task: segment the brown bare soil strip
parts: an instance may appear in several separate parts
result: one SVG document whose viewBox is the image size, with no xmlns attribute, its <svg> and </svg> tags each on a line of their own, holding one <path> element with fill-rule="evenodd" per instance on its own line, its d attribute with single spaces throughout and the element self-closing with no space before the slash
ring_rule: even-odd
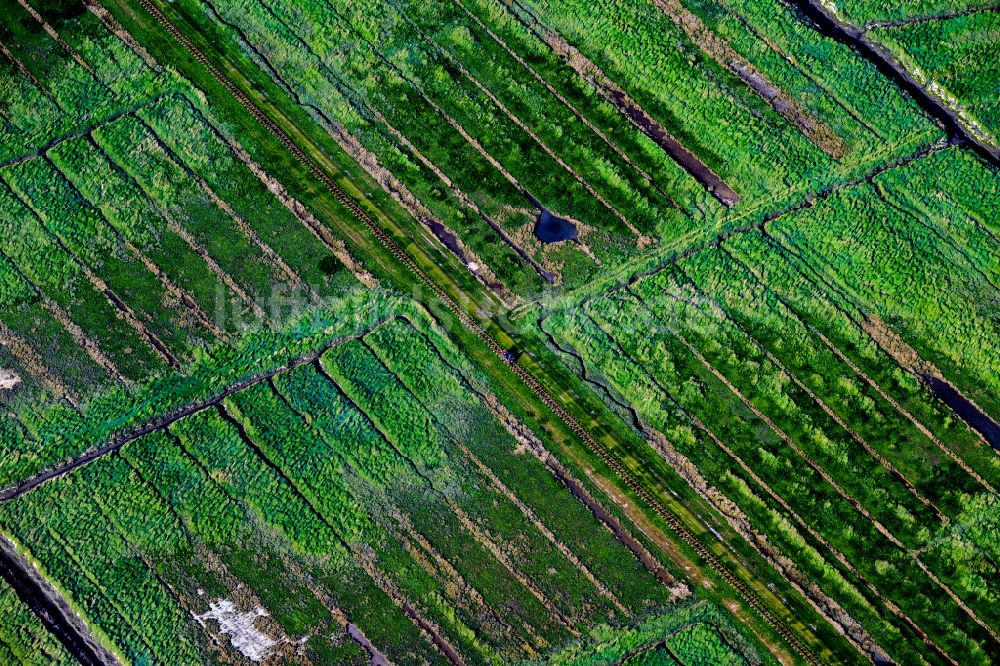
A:
<svg viewBox="0 0 1000 666">
<path fill-rule="evenodd" d="M 462 442 L 456 442 L 458 449 L 463 453 L 464 457 L 472 462 L 479 471 L 489 479 L 494 488 L 515 505 L 528 520 L 576 568 L 590 583 L 626 617 L 631 617 L 631 612 L 623 606 L 617 598 L 589 569 L 538 517 L 531 508 L 522 501 L 497 477 L 495 473 L 480 460 Z"/>
<path fill-rule="evenodd" d="M 493 535 L 473 521 L 457 503 L 450 498 L 445 497 L 444 501 L 456 516 L 463 528 L 473 536 L 505 569 L 547 609 L 549 613 L 575 637 L 580 636 L 580 632 L 574 627 L 572 620 L 568 617 L 527 577 L 516 568 L 510 556 L 498 544 Z"/>
<path fill-rule="evenodd" d="M 436 237 L 428 222 L 433 220 L 447 228 L 391 171 L 383 167 L 376 156 L 341 125 L 330 125 L 328 129 L 331 136 L 392 198 Z M 365 285 L 372 286 L 374 278 L 362 269 L 357 269 L 356 262 L 347 254 L 342 242 L 333 238 L 301 203 L 291 197 L 280 183 L 261 168 L 239 144 L 227 136 L 226 141 L 237 155 L 258 177 L 279 200 L 322 242 L 344 263 L 344 254 L 355 267 L 351 270 Z M 473 273 L 486 286 L 501 284 L 491 270 L 456 234 L 455 240 L 466 262 L 475 262 L 479 268 Z M 504 284 L 501 293 L 505 301 L 512 297 Z M 383 119 L 390 131 L 396 131 Z M 424 159 L 411 147 L 418 159 Z M 364 280 L 359 272 L 364 272 Z"/>
<path fill-rule="evenodd" d="M 305 228 L 354 274 L 359 281 L 371 288 L 378 287 L 378 281 L 348 251 L 343 241 L 334 237 L 325 226 L 316 219 L 302 203 L 293 197 L 279 181 L 254 160 L 238 141 L 221 127 L 212 127 L 236 156 L 299 221 Z"/>
<path fill-rule="evenodd" d="M 13 63 L 19 72 L 33 84 L 42 94 L 53 102 L 57 108 L 63 109 L 52 93 L 47 90 L 30 71 L 2 41 L 0 41 L 0 53 Z"/>
<path fill-rule="evenodd" d="M 856 364 L 826 336 L 819 330 L 800 316 L 788 303 L 781 299 L 782 303 L 795 318 L 826 345 L 829 350 L 833 353 L 859 377 L 878 393 L 880 397 L 888 403 L 915 426 L 926 438 L 932 442 L 950 458 L 989 492 L 996 492 L 992 486 L 976 472 L 959 456 L 939 439 L 919 420 L 888 393 Z M 743 263 L 759 283 L 766 287 L 766 282 L 762 274 L 754 267 Z"/>
<path fill-rule="evenodd" d="M 648 183 L 673 202 L 673 200 L 666 192 L 662 190 L 653 177 L 633 161 L 621 148 L 617 143 L 612 140 L 598 127 L 587 118 L 567 99 L 520 56 L 512 49 L 506 43 L 499 35 L 495 34 L 489 26 L 481 21 L 475 14 L 468 10 L 461 0 L 453 0 L 458 7 L 516 61 L 524 68 L 557 99 L 567 108 L 586 126 L 593 132 Z"/>
<path fill-rule="evenodd" d="M 888 654 L 863 627 L 835 600 L 824 592 L 816 582 L 804 575 L 791 559 L 770 543 L 766 535 L 754 529 L 751 521 L 736 504 L 714 486 L 710 486 L 695 465 L 675 449 L 672 443 L 661 433 L 643 424 L 643 431 L 648 437 L 651 446 L 663 460 L 670 464 L 695 492 L 718 511 L 734 531 L 745 539 L 763 559 L 784 577 L 795 590 L 801 594 L 818 613 L 828 621 L 862 653 L 867 655 Z M 799 524 L 804 526 L 804 522 L 760 479 L 696 417 L 685 412 L 695 426 L 707 435 L 756 482 L 778 501 Z"/>
<path fill-rule="evenodd" d="M 688 9 L 678 0 L 654 0 L 655 4 L 703 51 L 723 67 L 727 68 L 739 77 L 778 113 L 795 126 L 815 145 L 834 159 L 840 159 L 848 154 L 849 148 L 838 135 L 766 78 L 751 62 L 736 51 L 728 42 L 706 27 L 702 20 Z"/>
<path fill-rule="evenodd" d="M 0 344 L 7 348 L 29 373 L 47 389 L 55 395 L 67 399 L 71 404 L 75 404 L 78 398 L 71 393 L 68 389 L 46 366 L 44 360 L 25 340 L 21 338 L 0 321 Z"/>
<path fill-rule="evenodd" d="M 548 452 L 544 445 L 530 429 L 522 423 L 494 396 L 477 390 L 486 405 L 511 435 L 520 445 L 515 454 L 527 451 L 535 455 L 550 473 L 565 486 L 576 499 L 582 503 L 615 538 L 620 541 L 648 571 L 677 597 L 686 597 L 688 592 L 683 583 L 679 583 L 634 536 L 591 495 L 558 460 Z"/>
<path fill-rule="evenodd" d="M 594 63 L 559 34 L 547 28 L 522 5 L 516 0 L 503 0 L 504 3 L 526 28 L 540 39 L 584 79 L 603 97 L 662 149 L 725 206 L 734 206 L 742 198 L 703 162 L 638 105 L 632 98 Z M 531 21 L 524 20 L 523 15 L 531 16 Z"/>
<path fill-rule="evenodd" d="M 300 202 L 289 194 L 282 184 L 259 165 L 234 138 L 224 135 L 224 139 L 237 157 L 249 168 L 268 189 L 304 226 L 318 240 L 339 260 L 350 270 L 361 283 L 370 288 L 375 288 L 379 286 L 378 280 L 367 271 L 360 262 L 349 253 L 343 241 L 333 236 L 325 226 Z"/>
<path fill-rule="evenodd" d="M 768 359 L 772 363 L 800 389 L 810 397 L 817 405 L 861 446 L 895 478 L 901 482 L 916 499 L 934 511 L 937 516 L 946 526 L 950 520 L 928 499 L 887 459 L 878 452 L 817 395 L 807 386 L 748 330 L 727 315 L 718 302 L 699 291 L 699 295 L 708 301 L 713 311 L 720 320 L 729 321 L 749 338 L 756 347 L 762 351 Z M 663 289 L 664 294 L 676 300 L 684 300 L 678 295 Z"/>
<path fill-rule="evenodd" d="M 166 212 L 161 210 L 167 221 L 168 230 L 180 237 L 191 249 L 203 259 L 213 274 L 240 298 L 245 304 L 249 306 L 257 317 L 262 320 L 266 319 L 266 314 L 257 302 L 256 303 L 214 259 L 207 250 L 200 245 L 196 238 L 180 225 L 173 220 Z"/>
<path fill-rule="evenodd" d="M 70 251 L 57 236 L 53 235 L 59 245 L 77 264 L 86 278 L 96 290 L 104 294 L 123 320 L 142 338 L 146 340 L 151 347 L 167 364 L 176 369 L 180 368 L 181 364 L 160 339 L 148 329 L 131 308 L 98 276 L 93 272 L 91 268 L 77 258 L 75 254 Z"/>
<path fill-rule="evenodd" d="M 476 203 L 463 191 L 435 164 L 420 151 L 377 110 L 371 109 L 373 114 L 379 122 L 385 125 L 394 138 L 404 146 L 423 164 L 437 176 L 464 205 L 476 213 L 493 229 L 495 233 L 541 276 L 546 279 L 547 273 L 520 244 L 507 234 L 499 224 L 484 213 Z"/>
<path fill-rule="evenodd" d="M 513 453 L 518 454 L 526 450 L 531 451 L 554 477 L 570 490 L 571 494 L 587 508 L 615 538 L 620 541 L 648 571 L 677 597 L 688 596 L 684 584 L 678 583 L 641 543 L 589 493 L 557 459 L 549 454 L 542 442 L 533 431 L 513 415 L 494 394 L 484 389 L 451 362 L 432 339 L 428 338 L 443 363 L 451 368 L 465 387 L 477 395 L 519 446 Z M 477 465 L 483 465 L 469 450 L 467 454 Z M 455 442 L 461 449 L 467 450 L 466 446 L 460 442 Z M 496 476 L 487 468 L 490 476 Z M 411 321 L 410 325 L 419 330 Z"/>
<path fill-rule="evenodd" d="M 46 294 L 39 289 L 43 299 L 43 305 L 64 327 L 70 333 L 74 340 L 88 355 L 95 363 L 101 367 L 119 382 L 125 385 L 132 384 L 121 373 L 115 364 L 107 357 L 98 344 L 94 341 L 76 324 L 72 320 L 66 312 Z"/>
<path fill-rule="evenodd" d="M 32 5 L 25 0 L 17 0 L 20 5 L 39 23 L 47 34 L 55 41 L 82 67 L 92 75 L 94 74 L 93 70 L 89 64 L 67 43 L 63 40 L 56 30 L 46 21 L 43 16 L 36 11 Z"/>
<path fill-rule="evenodd" d="M 93 13 L 109 31 L 114 34 L 134 52 L 137 56 L 141 58 L 150 69 L 158 73 L 163 69 L 156 60 L 136 41 L 134 37 L 117 22 L 113 15 L 102 6 L 91 0 L 84 0 L 87 9 Z"/>
<path fill-rule="evenodd" d="M 204 327 L 219 339 L 226 339 L 227 335 L 220 329 L 202 309 L 191 294 L 177 285 L 141 250 L 130 241 L 120 236 L 121 241 L 126 249 L 142 262 L 149 272 L 157 278 L 167 291 L 171 295 L 194 315 L 200 325 Z"/>
<path fill-rule="evenodd" d="M 435 624 L 424 617 L 405 597 L 396 586 L 394 582 L 377 567 L 370 557 L 357 555 L 356 560 L 362 568 L 369 576 L 415 624 L 431 641 L 434 646 L 444 655 L 453 666 L 465 666 L 465 661 L 457 649 L 452 645 Z"/>
</svg>

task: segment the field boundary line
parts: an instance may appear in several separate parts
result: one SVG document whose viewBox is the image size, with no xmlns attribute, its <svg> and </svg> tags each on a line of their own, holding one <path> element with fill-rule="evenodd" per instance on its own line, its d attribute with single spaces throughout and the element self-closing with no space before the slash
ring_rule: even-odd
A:
<svg viewBox="0 0 1000 666">
<path fill-rule="evenodd" d="M 946 525 L 950 522 L 948 517 L 932 502 L 924 496 L 922 492 L 883 455 L 876 450 L 818 395 L 811 389 L 755 335 L 743 324 L 738 321 L 725 310 L 717 299 L 711 296 L 695 285 L 699 294 L 708 301 L 713 312 L 723 322 L 729 322 L 748 339 L 752 346 L 759 350 L 779 371 L 784 374 L 817 405 L 843 430 L 889 473 L 895 478 L 920 502 L 934 511 L 939 519 Z M 680 302 L 686 302 L 678 295 L 670 292 L 661 285 L 656 285 L 665 295 Z M 685 272 L 679 267 L 682 273 L 686 276 Z"/>
<path fill-rule="evenodd" d="M 793 307 L 789 301 L 767 282 L 760 272 L 742 259 L 738 258 L 727 250 L 730 256 L 734 258 L 754 279 L 762 288 L 773 294 L 791 316 L 813 334 L 843 363 L 860 379 L 870 386 L 878 395 L 916 428 L 925 437 L 939 448 L 964 471 L 990 493 L 996 492 L 992 485 L 974 470 L 956 453 L 933 434 L 928 427 L 919 420 L 862 369 L 826 335 L 807 320 L 801 312 Z M 846 317 L 853 323 L 853 319 Z"/>
<path fill-rule="evenodd" d="M 178 421 L 221 404 L 223 400 L 246 389 L 268 380 L 275 376 L 313 362 L 331 349 L 345 342 L 362 337 L 381 326 L 385 321 L 383 320 L 358 332 L 338 337 L 328 341 L 317 349 L 268 371 L 244 379 L 200 402 L 178 409 L 164 417 L 133 431 L 113 439 L 102 446 L 88 451 L 75 458 L 49 468 L 28 479 L 0 491 L 0 504 L 13 500 L 24 495 L 46 482 L 65 475 L 108 454 L 118 450 L 130 443 L 146 435 L 166 428 Z"/>
<path fill-rule="evenodd" d="M 928 636 L 920 627 L 893 602 L 887 598 L 869 581 L 865 578 L 843 554 L 809 524 L 765 481 L 732 449 L 726 444 L 694 414 L 681 404 L 660 381 L 647 370 L 643 370 L 652 386 L 675 404 L 680 410 L 696 427 L 702 431 L 748 475 L 758 486 L 781 506 L 791 518 L 829 552 L 831 556 L 862 583 L 894 614 L 910 626 L 927 646 L 942 656 L 954 666 L 959 665 L 935 643 Z M 627 356 L 634 360 L 638 360 L 634 353 L 624 348 L 621 342 L 611 337 L 615 345 Z M 588 318 L 607 336 L 607 331 L 588 313 Z M 648 305 L 642 300 L 637 300 L 648 309 Z M 665 437 L 664 441 L 669 442 Z"/>
<path fill-rule="evenodd" d="M 606 464 L 666 523 L 669 528 L 691 548 L 725 581 L 730 584 L 743 600 L 768 624 L 809 664 L 820 666 L 821 661 L 777 615 L 750 589 L 749 585 L 731 571 L 675 516 L 638 482 L 622 463 L 615 457 L 559 403 L 551 395 L 530 372 L 518 364 L 507 361 L 507 351 L 477 323 L 398 246 L 348 195 L 295 144 L 293 140 L 217 67 L 149 0 L 136 0 L 174 38 L 280 142 L 363 224 L 367 227 L 386 248 L 451 310 L 460 321 L 512 370 L 567 427 L 579 436 L 586 446 Z M 0 494 L 1 502 L 5 494 Z"/>
</svg>

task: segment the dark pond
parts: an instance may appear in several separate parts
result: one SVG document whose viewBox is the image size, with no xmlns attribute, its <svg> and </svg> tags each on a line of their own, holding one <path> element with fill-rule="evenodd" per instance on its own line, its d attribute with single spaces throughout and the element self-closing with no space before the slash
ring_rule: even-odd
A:
<svg viewBox="0 0 1000 666">
<path fill-rule="evenodd" d="M 464 263 L 468 264 L 468 260 L 458 243 L 458 239 L 456 235 L 448 230 L 444 225 L 437 221 L 429 218 L 426 222 L 440 242 L 446 246 L 451 251 Z"/>
<path fill-rule="evenodd" d="M 572 222 L 554 215 L 549 211 L 543 207 L 539 206 L 540 212 L 537 219 L 534 231 L 535 236 L 544 243 L 552 243 L 570 240 L 576 240 L 578 237 L 578 231 L 576 227 Z"/>
<path fill-rule="evenodd" d="M 987 442 L 995 449 L 1000 450 L 1000 426 L 959 393 L 948 383 L 934 377 L 926 376 L 925 379 L 937 397 L 946 404 L 974 429 L 983 435 Z"/>
</svg>

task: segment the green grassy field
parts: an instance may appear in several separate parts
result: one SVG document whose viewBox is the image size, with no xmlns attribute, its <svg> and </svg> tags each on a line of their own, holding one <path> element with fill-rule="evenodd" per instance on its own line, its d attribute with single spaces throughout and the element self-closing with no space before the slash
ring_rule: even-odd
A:
<svg viewBox="0 0 1000 666">
<path fill-rule="evenodd" d="M 31 665 L 66 665 L 74 663 L 73 658 L 59 642 L 45 628 L 40 621 L 18 597 L 12 588 L 4 581 L 0 581 L 0 649 L 0 656 L 4 663 Z"/>
<path fill-rule="evenodd" d="M 911 71 L 920 72 L 926 81 L 940 96 L 954 105 L 973 134 L 994 147 L 1000 145 L 1000 111 L 997 101 L 1000 96 L 996 76 L 1000 63 L 995 47 L 997 36 L 1000 31 L 1000 15 L 994 11 L 909 23 L 880 25 L 872 30 L 873 37 L 890 48 Z"/>
<path fill-rule="evenodd" d="M 999 650 L 996 421 L 1000 418 L 999 179 L 991 158 L 995 11 L 977 5 L 840 3 L 824 9 L 895 59 L 961 128 L 942 127 L 863 51 L 822 33 L 794 2 L 726 0 L 432 0 L 311 0 L 293 5 L 265 0 L 153 0 L 173 34 L 139 2 L 0 0 L 0 531 L 19 545 L 96 638 L 123 663 L 547 663 L 552 664 L 993 663 Z M 13 663 L 70 663 L 72 656 L 6 588 L 0 587 L 0 655 Z M 548 243 L 538 229 L 545 211 L 570 224 L 577 237 Z"/>
<path fill-rule="evenodd" d="M 826 197 L 808 209 L 787 215 L 631 281 L 627 286 L 545 314 L 539 323 L 552 337 L 552 348 L 605 392 L 608 402 L 634 409 L 644 428 L 658 433 L 723 494 L 712 501 L 733 503 L 786 555 L 858 621 L 885 650 L 905 661 L 942 655 L 901 656 L 920 646 L 911 631 L 925 631 L 946 654 L 963 663 L 988 663 L 995 645 L 990 553 L 997 547 L 995 538 L 978 529 L 960 545 L 982 554 L 981 567 L 964 568 L 953 534 L 985 518 L 985 506 L 994 502 L 1000 462 L 987 443 L 946 408 L 918 378 L 931 373 L 957 386 L 988 414 L 996 414 L 997 322 L 992 222 L 976 214 L 981 192 L 966 195 L 948 182 L 995 183 L 995 176 L 966 154 L 950 148 Z M 934 191 L 954 196 L 945 214 Z"/>
<path fill-rule="evenodd" d="M 544 462 L 542 443 L 504 407 L 426 315 L 417 310 L 381 321 L 368 332 L 334 345 L 314 362 L 277 374 L 137 440 L 87 466 L 2 506 L 3 524 L 59 587 L 68 591 L 129 663 L 206 663 L 252 655 L 253 645 L 285 660 L 333 663 L 358 660 L 365 652 L 354 631 L 395 663 L 432 662 L 455 653 L 467 663 L 502 663 L 530 659 L 586 635 L 596 626 L 620 627 L 684 612 L 691 590 L 612 515 L 570 494 L 581 482 Z M 237 614 L 267 613 L 249 644 L 237 641 L 228 624 L 211 615 L 221 607 Z M 749 663 L 765 663 L 767 655 L 731 627 Z"/>
</svg>

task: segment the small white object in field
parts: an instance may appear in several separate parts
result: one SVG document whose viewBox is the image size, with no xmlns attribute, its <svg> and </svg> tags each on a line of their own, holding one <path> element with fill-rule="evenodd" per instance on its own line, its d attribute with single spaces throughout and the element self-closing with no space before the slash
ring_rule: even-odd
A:
<svg viewBox="0 0 1000 666">
<path fill-rule="evenodd" d="M 12 370 L 0 368 L 0 390 L 12 390 L 21 383 L 21 378 Z"/>
<path fill-rule="evenodd" d="M 268 616 L 267 611 L 259 607 L 251 611 L 244 613 L 239 612 L 231 601 L 225 599 L 211 602 L 209 611 L 201 615 L 194 615 L 195 620 L 204 625 L 204 620 L 214 620 L 218 623 L 220 632 L 229 636 L 231 643 L 239 652 L 252 661 L 257 662 L 264 660 L 269 654 L 276 642 L 254 626 L 255 618 Z"/>
</svg>

